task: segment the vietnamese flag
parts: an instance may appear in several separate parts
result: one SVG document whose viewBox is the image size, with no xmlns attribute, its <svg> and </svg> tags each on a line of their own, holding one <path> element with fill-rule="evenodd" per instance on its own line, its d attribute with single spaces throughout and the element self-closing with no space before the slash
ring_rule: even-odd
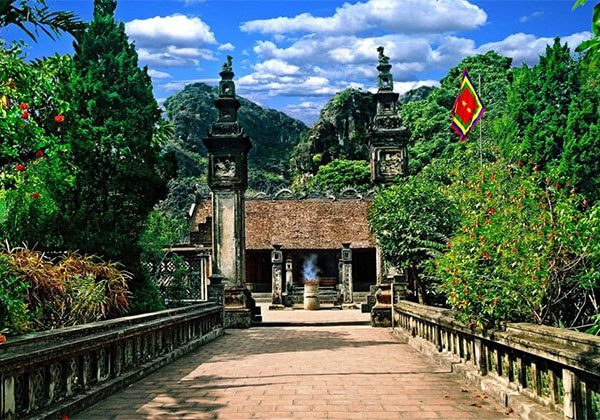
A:
<svg viewBox="0 0 600 420">
<path fill-rule="evenodd" d="M 475 89 L 466 68 L 463 71 L 463 75 L 460 86 L 459 93 L 452 109 L 452 121 L 451 126 L 460 137 L 461 141 L 465 140 L 471 130 L 483 115 L 485 107 Z"/>
</svg>

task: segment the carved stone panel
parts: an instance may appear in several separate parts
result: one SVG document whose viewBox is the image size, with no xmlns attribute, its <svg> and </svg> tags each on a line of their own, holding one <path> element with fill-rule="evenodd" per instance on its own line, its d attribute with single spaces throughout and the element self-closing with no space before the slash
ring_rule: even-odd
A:
<svg viewBox="0 0 600 420">
<path fill-rule="evenodd" d="M 236 176 L 236 161 L 232 158 L 215 158 L 215 167 L 214 171 L 215 177 L 222 179 L 234 179 Z"/>
<path fill-rule="evenodd" d="M 393 181 L 396 177 L 408 175 L 407 174 L 408 165 L 406 148 L 376 148 L 373 152 L 374 156 L 375 172 L 375 179 L 378 181 Z"/>
</svg>

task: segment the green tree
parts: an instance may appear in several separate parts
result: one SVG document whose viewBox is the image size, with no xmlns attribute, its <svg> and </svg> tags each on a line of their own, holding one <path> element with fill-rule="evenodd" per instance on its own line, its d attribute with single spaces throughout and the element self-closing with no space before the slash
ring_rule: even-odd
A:
<svg viewBox="0 0 600 420">
<path fill-rule="evenodd" d="M 62 11 L 54 12 L 50 11 L 46 4 L 45 0 L 0 0 L 0 28 L 10 25 L 15 25 L 25 32 L 35 42 L 39 29 L 51 38 L 54 39 L 63 32 L 67 32 L 74 36 L 78 36 L 84 29 L 85 25 L 71 11 Z M 28 26 L 33 26 L 33 31 L 30 30 Z"/>
<path fill-rule="evenodd" d="M 491 122 L 500 116 L 505 112 L 507 89 L 512 79 L 511 59 L 491 51 L 484 54 L 468 57 L 456 66 L 441 80 L 440 85 L 424 99 L 404 104 L 400 111 L 402 119 L 410 131 L 412 145 L 410 149 L 409 172 L 415 175 L 434 159 L 439 157 L 460 159 L 466 162 L 474 157 L 479 159 L 479 148 L 478 144 L 479 128 L 466 143 L 457 142 L 457 136 L 451 131 L 449 117 L 458 92 L 463 69 L 467 68 L 486 107 L 485 119 L 480 121 L 485 147 L 484 158 L 488 159 L 490 146 L 495 144 L 494 132 Z M 481 78 L 481 87 L 478 86 Z"/>
<path fill-rule="evenodd" d="M 369 163 L 365 161 L 359 161 L 336 159 L 325 165 L 319 167 L 317 174 L 308 181 L 305 188 L 306 191 L 319 191 L 323 192 L 327 191 L 336 192 L 340 192 L 344 189 L 349 187 L 364 192 L 373 188 L 370 178 L 370 170 Z"/>
<path fill-rule="evenodd" d="M 572 182 L 578 190 L 592 201 L 600 200 L 600 162 L 598 155 L 600 148 L 600 67 L 588 67 L 582 66 L 581 90 L 569 106 L 567 122 L 567 131 L 560 163 L 560 173 L 561 177 Z"/>
<path fill-rule="evenodd" d="M 560 39 L 556 38 L 552 46 L 547 46 L 545 55 L 540 58 L 540 63 L 533 68 L 525 67 L 520 69 L 509 92 L 506 118 L 514 127 L 509 136 L 500 142 L 506 155 L 536 165 L 540 169 L 551 170 L 557 166 L 563 150 L 563 143 L 567 135 L 567 123 L 570 104 L 579 91 L 579 67 L 571 56 L 569 46 L 560 44 Z"/>
<path fill-rule="evenodd" d="M 426 263 L 445 249 L 445 245 L 458 222 L 456 210 L 451 201 L 442 194 L 437 183 L 424 173 L 400 184 L 391 186 L 377 193 L 372 207 L 369 213 L 369 224 L 378 242 L 383 258 L 394 266 L 407 270 L 412 287 L 418 295 L 420 303 L 426 303 L 426 290 L 428 286 L 423 275 Z"/>
<path fill-rule="evenodd" d="M 123 24 L 114 21 L 115 0 L 94 0 L 94 17 L 87 30 L 76 44 L 74 58 L 75 74 L 71 82 L 73 105 L 78 120 L 68 126 L 77 178 L 75 187 L 69 197 L 67 218 L 64 222 L 68 229 L 68 244 L 70 248 L 101 255 L 106 258 L 120 260 L 137 277 L 132 287 L 134 294 L 141 290 L 140 248 L 138 243 L 147 216 L 157 202 L 166 193 L 166 180 L 161 175 L 160 145 L 153 140 L 160 118 L 160 111 L 152 93 L 151 82 L 146 70 L 138 68 L 138 57 L 133 45 L 129 43 Z"/>
<path fill-rule="evenodd" d="M 61 212 L 61 196 L 73 186 L 74 181 L 69 144 L 62 132 L 63 121 L 71 118 L 69 103 L 64 100 L 64 85 L 60 82 L 72 72 L 72 60 L 67 56 L 56 56 L 30 64 L 25 62 L 18 44 L 7 48 L 0 44 L 0 79 L 6 82 L 0 84 L 0 149 L 0 240 L 15 244 L 27 242 L 47 247 L 60 246 L 61 240 L 56 218 Z"/>
</svg>

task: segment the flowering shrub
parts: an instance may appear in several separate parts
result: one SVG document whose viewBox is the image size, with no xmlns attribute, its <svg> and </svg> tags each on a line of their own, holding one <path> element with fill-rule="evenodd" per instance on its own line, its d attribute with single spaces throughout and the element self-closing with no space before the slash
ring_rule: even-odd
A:
<svg viewBox="0 0 600 420">
<path fill-rule="evenodd" d="M 597 216 L 580 212 L 582 199 L 575 194 L 568 193 L 563 186 L 548 179 L 540 179 L 540 175 L 530 175 L 523 169 L 509 167 L 505 161 L 484 165 L 482 170 L 459 169 L 453 173 L 453 182 L 447 193 L 460 209 L 462 220 L 460 229 L 448 245 L 450 251 L 436 260 L 436 275 L 441 278 L 450 304 L 464 321 L 489 326 L 500 320 L 576 325 L 598 311 L 597 298 L 599 279 L 597 269 L 600 235 Z"/>
</svg>

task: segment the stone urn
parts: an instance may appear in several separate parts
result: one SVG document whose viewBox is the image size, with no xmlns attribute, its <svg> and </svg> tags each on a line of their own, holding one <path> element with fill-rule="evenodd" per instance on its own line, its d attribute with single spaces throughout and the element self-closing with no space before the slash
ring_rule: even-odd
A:
<svg viewBox="0 0 600 420">
<path fill-rule="evenodd" d="M 304 297 L 303 301 L 305 310 L 316 310 L 320 309 L 319 290 L 319 284 L 318 280 L 306 280 L 304 283 Z"/>
</svg>

